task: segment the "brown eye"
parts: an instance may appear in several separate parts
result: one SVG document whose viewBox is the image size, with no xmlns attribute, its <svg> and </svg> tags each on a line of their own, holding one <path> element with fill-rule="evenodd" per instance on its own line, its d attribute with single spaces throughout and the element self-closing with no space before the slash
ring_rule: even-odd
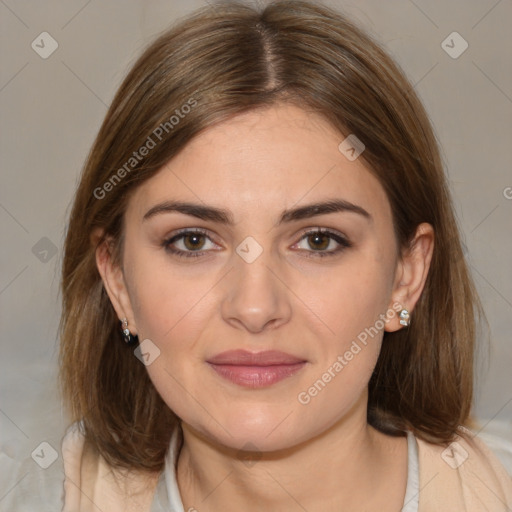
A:
<svg viewBox="0 0 512 512">
<path fill-rule="evenodd" d="M 300 240 L 294 247 L 300 249 L 307 257 L 312 256 L 316 257 L 333 256 L 348 248 L 352 247 L 352 243 L 343 235 L 340 233 L 319 228 L 319 229 L 305 233 Z"/>
<path fill-rule="evenodd" d="M 213 242 L 209 234 L 205 232 L 197 230 L 185 229 L 170 238 L 163 241 L 162 244 L 163 248 L 169 253 L 181 257 L 196 257 L 203 256 L 212 251 L 221 249 L 218 245 Z"/>
<path fill-rule="evenodd" d="M 197 233 L 191 233 L 183 236 L 183 242 L 186 248 L 191 251 L 198 250 L 202 249 L 205 244 L 205 236 L 201 234 Z"/>
<path fill-rule="evenodd" d="M 315 233 L 308 236 L 307 239 L 309 246 L 314 250 L 323 250 L 327 249 L 332 238 L 323 233 Z"/>
</svg>

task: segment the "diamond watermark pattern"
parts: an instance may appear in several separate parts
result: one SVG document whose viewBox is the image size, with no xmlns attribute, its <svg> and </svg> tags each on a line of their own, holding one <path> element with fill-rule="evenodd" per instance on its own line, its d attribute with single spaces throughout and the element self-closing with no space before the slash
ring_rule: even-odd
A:
<svg viewBox="0 0 512 512">
<path fill-rule="evenodd" d="M 257 463 L 262 457 L 262 455 L 258 448 L 252 443 L 248 442 L 238 451 L 237 458 L 243 462 L 247 467 L 251 467 Z"/>
<path fill-rule="evenodd" d="M 354 161 L 365 151 L 365 145 L 355 134 L 351 134 L 341 142 L 338 147 L 339 151 L 350 161 Z"/>
<path fill-rule="evenodd" d="M 469 45 L 468 42 L 457 32 L 455 31 L 450 34 L 447 37 L 441 44 L 441 46 L 446 53 L 453 59 L 459 58 L 467 49 Z"/>
<path fill-rule="evenodd" d="M 135 356 L 146 366 L 150 365 L 159 357 L 161 352 L 159 348 L 149 339 L 144 339 L 134 351 Z"/>
<path fill-rule="evenodd" d="M 236 251 L 237 254 L 248 263 L 252 263 L 262 254 L 263 250 L 262 246 L 256 241 L 252 236 L 247 237 L 237 246 Z"/>
<path fill-rule="evenodd" d="M 52 259 L 57 252 L 57 248 L 50 239 L 46 237 L 42 237 L 32 248 L 32 252 L 42 263 L 46 263 Z"/>
<path fill-rule="evenodd" d="M 453 442 L 442 452 L 441 456 L 443 459 L 451 468 L 456 469 L 462 465 L 467 459 L 469 455 L 467 451 L 457 442 Z"/>
<path fill-rule="evenodd" d="M 42 468 L 46 469 L 58 459 L 58 452 L 47 442 L 41 442 L 31 454 L 32 459 Z"/>
<path fill-rule="evenodd" d="M 45 31 L 40 34 L 32 41 L 31 46 L 34 51 L 43 59 L 47 59 L 56 51 L 58 47 L 58 42 L 47 32 Z"/>
</svg>

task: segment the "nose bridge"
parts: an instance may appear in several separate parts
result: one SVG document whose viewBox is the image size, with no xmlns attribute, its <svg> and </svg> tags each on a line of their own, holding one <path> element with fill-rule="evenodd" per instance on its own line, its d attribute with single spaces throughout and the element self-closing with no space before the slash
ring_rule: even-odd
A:
<svg viewBox="0 0 512 512">
<path fill-rule="evenodd" d="M 245 256 L 255 249 L 249 240 L 248 245 L 241 243 L 233 257 L 234 269 L 229 274 L 222 305 L 222 315 L 224 320 L 238 328 L 242 327 L 252 332 L 258 332 L 270 327 L 274 328 L 288 321 L 291 313 L 291 307 L 286 289 L 276 276 L 280 272 L 270 251 L 262 251 L 253 259 L 255 252 L 251 258 Z M 242 250 L 250 248 L 245 254 Z"/>
</svg>

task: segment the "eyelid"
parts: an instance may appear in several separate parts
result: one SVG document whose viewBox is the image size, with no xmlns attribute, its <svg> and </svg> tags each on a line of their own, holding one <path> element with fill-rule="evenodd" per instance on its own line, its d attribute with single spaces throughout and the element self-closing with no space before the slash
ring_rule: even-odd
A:
<svg viewBox="0 0 512 512">
<path fill-rule="evenodd" d="M 348 237 L 344 233 L 333 228 L 322 227 L 318 226 L 312 226 L 301 229 L 299 233 L 299 236 L 303 237 L 308 234 L 318 233 L 319 232 L 325 234 L 330 234 L 335 235 L 342 238 L 348 242 Z"/>
<path fill-rule="evenodd" d="M 323 257 L 332 255 L 336 255 L 344 250 L 353 246 L 353 244 L 346 235 L 339 231 L 334 229 L 316 226 L 317 227 L 311 227 L 305 228 L 301 231 L 300 238 L 297 242 L 294 243 L 292 247 L 298 244 L 308 236 L 318 233 L 327 235 L 339 245 L 336 249 L 328 251 L 300 250 L 302 252 L 309 253 L 307 257 Z"/>
<path fill-rule="evenodd" d="M 339 245 L 336 249 L 327 251 L 320 251 L 301 249 L 299 251 L 304 253 L 308 253 L 308 257 L 321 257 L 335 255 L 348 248 L 353 246 L 348 237 L 341 232 L 335 229 L 316 226 L 312 227 L 303 228 L 297 236 L 301 237 L 291 246 L 293 247 L 301 242 L 308 236 L 318 233 L 327 235 Z M 209 230 L 202 228 L 195 228 L 191 227 L 177 230 L 163 240 L 162 245 L 166 251 L 179 257 L 196 257 L 206 255 L 212 251 L 212 249 L 207 250 L 189 251 L 184 251 L 180 249 L 173 248 L 171 245 L 188 234 L 200 234 L 204 236 L 214 244 L 221 245 L 214 238 Z"/>
<path fill-rule="evenodd" d="M 205 255 L 213 250 L 184 251 L 171 246 L 178 240 L 184 238 L 185 235 L 190 234 L 199 234 L 204 236 L 209 240 L 216 245 L 220 245 L 215 239 L 216 237 L 212 236 L 211 232 L 207 229 L 190 227 L 191 228 L 183 228 L 176 231 L 165 237 L 161 244 L 166 251 L 179 257 L 195 257 Z"/>
<path fill-rule="evenodd" d="M 182 235 L 192 233 L 196 233 L 204 235 L 213 241 L 214 241 L 210 231 L 206 229 L 202 228 L 190 227 L 192 228 L 182 228 L 175 231 L 165 237 L 165 240 L 168 242 L 173 240 L 177 238 Z"/>
</svg>

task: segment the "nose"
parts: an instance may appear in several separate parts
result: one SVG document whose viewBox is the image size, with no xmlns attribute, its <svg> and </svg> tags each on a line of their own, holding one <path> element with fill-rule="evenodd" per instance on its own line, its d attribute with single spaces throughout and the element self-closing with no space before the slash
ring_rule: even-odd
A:
<svg viewBox="0 0 512 512">
<path fill-rule="evenodd" d="M 278 266 L 270 260 L 270 256 L 264 251 L 256 261 L 248 263 L 235 254 L 234 259 L 234 268 L 228 275 L 224 283 L 225 291 L 222 302 L 221 309 L 222 316 L 225 321 L 238 329 L 244 329 L 252 333 L 257 333 L 270 329 L 275 329 L 289 321 L 291 314 L 290 292 L 286 286 L 284 276 L 280 277 L 280 272 Z"/>
</svg>

